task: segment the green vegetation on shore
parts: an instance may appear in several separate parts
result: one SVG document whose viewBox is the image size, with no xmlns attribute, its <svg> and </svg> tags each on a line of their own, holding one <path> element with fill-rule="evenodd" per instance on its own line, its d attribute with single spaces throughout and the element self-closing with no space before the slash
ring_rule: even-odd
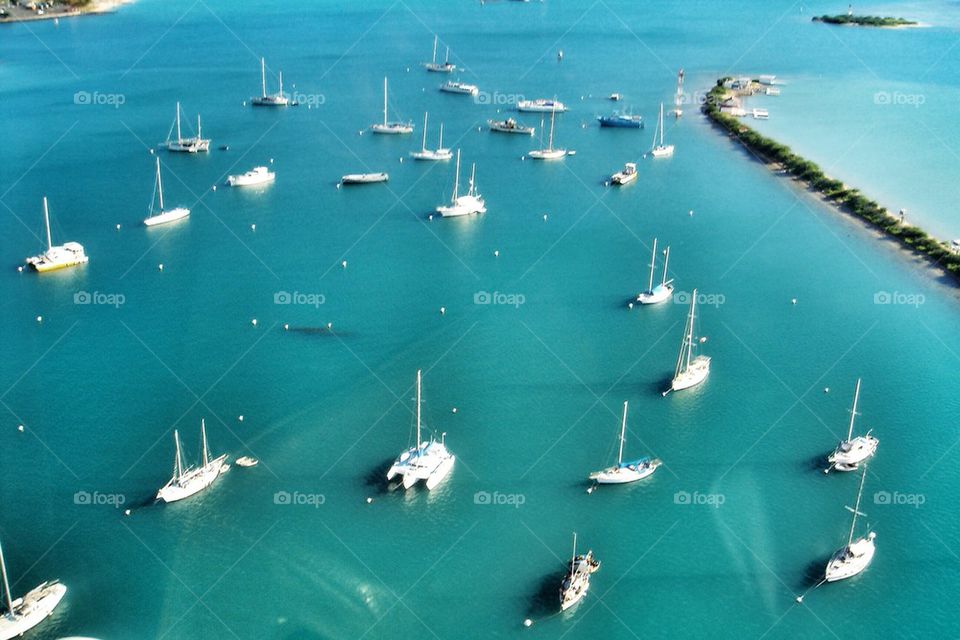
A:
<svg viewBox="0 0 960 640">
<path fill-rule="evenodd" d="M 736 118 L 721 112 L 720 105 L 730 93 L 723 84 L 732 78 L 721 78 L 707 96 L 702 108 L 703 113 L 717 126 L 726 131 L 755 155 L 767 163 L 775 163 L 839 208 L 859 218 L 909 249 L 942 267 L 960 283 L 960 255 L 952 251 L 948 244 L 933 237 L 917 226 L 902 223 L 899 218 L 877 203 L 861 194 L 859 190 L 847 187 L 842 181 L 829 177 L 814 163 L 792 152 L 790 148 L 756 132 Z"/>
<path fill-rule="evenodd" d="M 875 27 L 884 27 L 913 26 L 919 24 L 916 22 L 897 17 L 863 16 L 843 14 L 834 16 L 826 15 L 813 17 L 811 21 L 837 25 L 853 25 Z"/>
</svg>

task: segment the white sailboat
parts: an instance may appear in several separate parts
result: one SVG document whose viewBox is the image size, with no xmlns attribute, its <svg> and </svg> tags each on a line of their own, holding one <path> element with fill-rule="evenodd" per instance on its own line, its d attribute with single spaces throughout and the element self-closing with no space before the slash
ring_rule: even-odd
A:
<svg viewBox="0 0 960 640">
<path fill-rule="evenodd" d="M 201 420 L 202 455 L 201 465 L 197 467 L 184 467 L 182 451 L 178 431 L 174 431 L 175 448 L 176 450 L 173 476 L 164 487 L 160 489 L 157 495 L 157 499 L 168 503 L 184 499 L 197 493 L 211 485 L 220 475 L 224 469 L 227 453 L 211 460 L 205 428 L 205 421 Z"/>
<path fill-rule="evenodd" d="M 450 204 L 438 206 L 436 210 L 443 217 L 455 217 L 473 214 L 481 214 L 486 212 L 485 203 L 481 195 L 477 192 L 475 182 L 475 164 L 472 165 L 468 194 L 459 195 L 460 156 L 460 152 L 458 148 L 456 164 L 455 180 Z"/>
<path fill-rule="evenodd" d="M 266 91 L 265 76 L 265 59 L 261 57 L 261 95 L 250 98 L 253 106 L 274 107 L 287 107 L 291 101 L 283 94 L 282 71 L 278 72 L 279 80 L 279 87 L 277 93 L 268 95 Z"/>
<path fill-rule="evenodd" d="M 661 464 L 660 460 L 646 457 L 625 462 L 623 460 L 623 450 L 625 439 L 625 434 L 628 404 L 625 400 L 623 407 L 623 415 L 619 443 L 618 460 L 616 465 L 607 468 L 590 474 L 589 478 L 600 484 L 622 484 L 636 481 L 647 477 L 654 473 Z"/>
<path fill-rule="evenodd" d="M 67 590 L 66 586 L 55 580 L 44 582 L 21 597 L 15 599 L 10 591 L 9 580 L 2 551 L 0 548 L 0 575 L 2 575 L 3 600 L 4 610 L 0 611 L 0 640 L 11 640 L 19 637 L 42 622 L 51 615 L 63 598 Z"/>
<path fill-rule="evenodd" d="M 672 279 L 668 280 L 669 246 L 665 251 L 665 257 L 661 282 L 654 287 L 654 281 L 657 253 L 657 239 L 655 238 L 653 244 L 652 257 L 650 267 L 650 273 L 648 287 L 646 290 L 638 294 L 637 299 L 640 304 L 655 304 L 663 302 L 669 299 L 673 294 L 674 288 L 672 283 Z"/>
<path fill-rule="evenodd" d="M 672 156 L 674 151 L 674 145 L 664 145 L 663 102 L 660 106 L 658 124 L 654 139 L 654 145 L 651 151 L 652 156 L 656 158 Z"/>
<path fill-rule="evenodd" d="M 211 143 L 211 139 L 203 139 L 202 134 L 200 115 L 197 116 L 197 132 L 196 136 L 186 138 L 182 136 L 181 127 L 181 110 L 180 103 L 177 101 L 175 123 L 172 127 L 165 144 L 167 150 L 173 152 L 182 152 L 189 153 L 208 152 Z M 174 127 L 176 130 L 176 140 L 169 137 Z"/>
<path fill-rule="evenodd" d="M 153 201 L 151 201 L 151 208 L 150 215 L 142 222 L 147 226 L 154 226 L 179 220 L 184 218 L 190 215 L 190 210 L 184 207 L 178 207 L 168 210 L 165 209 L 163 197 L 163 191 L 159 156 L 156 160 L 156 178 L 155 185 L 157 192 L 159 203 L 159 211 L 154 213 L 153 206 Z"/>
<path fill-rule="evenodd" d="M 694 289 L 691 298 L 691 304 L 685 328 L 674 376 L 670 388 L 664 395 L 670 391 L 678 391 L 698 385 L 706 379 L 709 373 L 711 359 L 707 356 L 701 355 L 693 356 L 697 343 L 694 338 L 695 310 L 698 290 Z"/>
<path fill-rule="evenodd" d="M 35 270 L 40 273 L 87 263 L 88 258 L 81 244 L 74 242 L 67 242 L 62 245 L 53 245 L 52 240 L 47 199 L 44 195 L 43 200 L 44 217 L 47 245 L 47 250 L 40 255 L 29 257 L 24 261 Z"/>
<path fill-rule="evenodd" d="M 409 489 L 421 480 L 425 480 L 427 489 L 432 490 L 447 476 L 454 466 L 455 457 L 445 446 L 445 433 L 441 434 L 441 441 L 437 443 L 431 435 L 430 441 L 421 441 L 421 421 L 422 372 L 418 369 L 416 385 L 416 441 L 414 446 L 400 454 L 386 474 L 388 482 L 400 476 L 405 489 Z"/>
<path fill-rule="evenodd" d="M 432 58 L 431 62 L 423 64 L 428 72 L 450 73 L 457 69 L 455 65 L 449 62 L 449 47 L 446 48 L 446 57 L 444 63 L 437 63 L 437 56 L 438 36 L 435 35 Z"/>
<path fill-rule="evenodd" d="M 549 133 L 548 144 L 546 148 L 536 150 L 532 150 L 527 154 L 530 158 L 542 160 L 554 160 L 564 158 L 567 154 L 566 149 L 554 149 L 553 146 L 555 119 L 555 111 L 551 111 L 551 120 Z M 541 145 L 542 143 L 542 132 L 543 126 L 541 122 Z"/>
<path fill-rule="evenodd" d="M 425 111 L 424 119 L 422 141 L 421 149 L 410 154 L 415 160 L 436 161 L 444 161 L 452 158 L 452 150 L 443 147 L 443 124 L 440 125 L 438 148 L 434 150 L 426 149 L 427 128 L 428 115 Z"/>
<path fill-rule="evenodd" d="M 414 128 L 411 122 L 404 123 L 402 122 L 388 122 L 388 81 L 385 76 L 384 84 L 383 122 L 372 125 L 371 129 L 373 133 L 382 134 L 411 134 Z"/>
<path fill-rule="evenodd" d="M 854 540 L 857 517 L 865 515 L 859 511 L 867 469 L 867 465 L 864 465 L 855 507 L 851 509 L 853 516 L 847 544 L 835 552 L 828 563 L 825 572 L 825 582 L 833 582 L 848 578 L 861 573 L 871 562 L 876 550 L 874 541 L 876 534 L 872 531 L 861 537 Z"/>
<path fill-rule="evenodd" d="M 683 90 L 684 70 L 681 68 L 678 73 L 676 91 L 674 99 L 674 108 L 671 113 L 677 118 L 681 117 L 683 113 L 682 107 L 683 99 Z"/>
<path fill-rule="evenodd" d="M 847 438 L 840 443 L 835 451 L 828 456 L 828 461 L 834 469 L 842 471 L 851 471 L 857 469 L 860 463 L 864 462 L 875 453 L 879 443 L 878 439 L 868 433 L 864 435 L 853 437 L 853 430 L 856 417 L 859 396 L 862 380 L 858 378 L 848 430 Z"/>
<path fill-rule="evenodd" d="M 590 584 L 590 576 L 600 568 L 600 562 L 595 559 L 591 550 L 585 555 L 577 555 L 577 536 L 574 531 L 573 538 L 573 554 L 568 566 L 567 572 L 561 584 L 559 595 L 561 611 L 565 611 L 580 602 L 587 594 Z"/>
</svg>

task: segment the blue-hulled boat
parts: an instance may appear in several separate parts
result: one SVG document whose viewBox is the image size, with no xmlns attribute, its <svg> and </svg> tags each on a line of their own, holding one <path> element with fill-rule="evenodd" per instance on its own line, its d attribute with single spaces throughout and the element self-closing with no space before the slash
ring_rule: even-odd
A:
<svg viewBox="0 0 960 640">
<path fill-rule="evenodd" d="M 635 128 L 640 129 L 644 128 L 644 124 L 641 116 L 628 114 L 615 113 L 611 115 L 597 117 L 601 127 Z"/>
</svg>

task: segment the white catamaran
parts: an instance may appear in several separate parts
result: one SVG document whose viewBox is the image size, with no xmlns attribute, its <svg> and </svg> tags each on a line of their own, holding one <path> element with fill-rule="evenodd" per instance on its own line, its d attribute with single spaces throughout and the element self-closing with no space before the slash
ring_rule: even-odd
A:
<svg viewBox="0 0 960 640">
<path fill-rule="evenodd" d="M 561 584 L 559 595 L 561 611 L 565 611 L 580 602 L 586 595 L 590 585 L 590 576 L 600 568 L 600 562 L 595 559 L 591 550 L 585 555 L 577 555 L 577 537 L 574 531 L 573 538 L 573 555 L 571 560 L 568 564 L 567 572 Z"/>
<path fill-rule="evenodd" d="M 202 134 L 200 115 L 197 116 L 197 132 L 196 136 L 186 138 L 182 136 L 181 127 L 181 110 L 180 103 L 177 101 L 175 122 L 172 126 L 165 143 L 166 150 L 173 152 L 182 152 L 189 153 L 208 152 L 211 143 L 211 139 L 203 139 Z M 176 129 L 176 140 L 170 137 L 174 128 Z"/>
<path fill-rule="evenodd" d="M 437 56 L 438 36 L 435 35 L 432 58 L 431 62 L 422 64 L 428 72 L 450 73 L 457 69 L 455 65 L 449 62 L 449 47 L 446 48 L 446 55 L 444 63 L 437 63 Z"/>
<path fill-rule="evenodd" d="M 220 475 L 224 469 L 227 454 L 223 454 L 214 459 L 210 458 L 204 419 L 201 423 L 202 454 L 201 467 L 184 467 L 181 443 L 179 438 L 178 431 L 174 431 L 175 446 L 176 450 L 173 476 L 163 488 L 157 493 L 157 499 L 168 503 L 184 499 L 197 493 L 211 485 Z"/>
<path fill-rule="evenodd" d="M 2 575 L 3 601 L 4 610 L 0 612 L 0 640 L 11 640 L 19 637 L 42 622 L 51 615 L 63 598 L 67 590 L 66 586 L 55 580 L 44 582 L 21 597 L 15 599 L 10 591 L 9 580 L 2 551 L 0 548 L 0 575 Z"/>
<path fill-rule="evenodd" d="M 40 255 L 29 257 L 24 261 L 35 270 L 40 273 L 88 263 L 88 258 L 81 244 L 74 242 L 67 242 L 62 245 L 53 245 L 52 240 L 47 199 L 44 195 L 43 206 L 47 245 L 47 250 Z"/>
<path fill-rule="evenodd" d="M 409 489 L 421 480 L 425 480 L 427 489 L 433 489 L 447 476 L 454 466 L 455 457 L 445 446 L 445 433 L 441 435 L 441 441 L 437 443 L 431 435 L 430 441 L 421 441 L 421 390 L 422 372 L 418 369 L 416 385 L 416 442 L 414 446 L 400 454 L 387 473 L 387 482 L 391 481 L 396 477 L 401 476 L 404 489 Z"/>
<path fill-rule="evenodd" d="M 443 124 L 440 124 L 438 148 L 434 150 L 426 149 L 427 128 L 428 115 L 425 111 L 424 119 L 422 141 L 421 149 L 410 154 L 415 160 L 436 161 L 444 161 L 452 158 L 452 151 L 447 148 L 443 148 Z"/>
<path fill-rule="evenodd" d="M 654 282 L 657 254 L 657 239 L 655 238 L 653 244 L 652 257 L 651 261 L 648 288 L 644 291 L 638 294 L 637 301 L 641 304 L 655 304 L 660 303 L 670 298 L 673 294 L 674 288 L 672 283 L 673 279 L 668 279 L 669 245 L 664 253 L 665 257 L 661 282 L 654 287 Z"/>
<path fill-rule="evenodd" d="M 156 160 L 156 174 L 155 185 L 159 203 L 159 211 L 153 209 L 154 200 L 151 200 L 151 204 L 150 215 L 142 222 L 147 226 L 154 226 L 179 220 L 184 218 L 190 215 L 190 210 L 184 207 L 178 207 L 168 210 L 165 209 L 163 197 L 163 191 L 160 167 L 159 156 Z"/>
<path fill-rule="evenodd" d="M 279 80 L 279 87 L 277 93 L 268 95 L 266 91 L 265 76 L 265 59 L 261 57 L 261 95 L 250 98 L 253 106 L 274 107 L 287 107 L 290 103 L 289 99 L 283 94 L 282 71 L 278 72 Z"/>
<path fill-rule="evenodd" d="M 701 355 L 693 356 L 694 351 L 697 347 L 698 341 L 694 339 L 695 311 L 698 291 L 694 289 L 691 298 L 691 304 L 685 328 L 674 376 L 671 382 L 671 387 L 662 394 L 666 395 L 669 391 L 678 391 L 698 385 L 706 379 L 709 373 L 711 359 L 707 356 Z"/>
<path fill-rule="evenodd" d="M 660 106 L 657 130 L 655 132 L 653 147 L 651 151 L 652 156 L 656 158 L 672 156 L 674 151 L 674 145 L 665 145 L 664 140 L 663 103 L 661 102 Z"/>
<path fill-rule="evenodd" d="M 844 471 L 851 471 L 857 469 L 860 463 L 864 462 L 875 453 L 879 443 L 878 439 L 868 433 L 864 435 L 853 437 L 853 432 L 856 416 L 861 383 L 858 377 L 848 431 L 847 438 L 840 443 L 835 451 L 827 457 L 833 469 Z"/>
<path fill-rule="evenodd" d="M 455 217 L 473 214 L 481 214 L 486 212 L 485 203 L 481 195 L 477 192 L 475 182 L 475 164 L 472 165 L 468 193 L 464 195 L 459 195 L 460 156 L 460 152 L 458 148 L 456 164 L 455 180 L 450 204 L 437 206 L 436 211 L 443 217 Z"/>
<path fill-rule="evenodd" d="M 874 540 L 876 536 L 875 532 L 871 531 L 864 536 L 854 539 L 857 517 L 866 515 L 859 511 L 864 484 L 868 466 L 864 465 L 856 503 L 854 509 L 846 508 L 852 511 L 853 516 L 847 544 L 834 553 L 827 565 L 825 572 L 825 582 L 833 582 L 848 578 L 861 573 L 871 562 L 876 550 Z"/>
<path fill-rule="evenodd" d="M 383 123 L 372 124 L 371 129 L 373 133 L 382 134 L 408 134 L 413 132 L 414 128 L 412 122 L 388 122 L 388 81 L 385 76 L 384 83 Z"/>
<path fill-rule="evenodd" d="M 541 160 L 552 160 L 561 159 L 567 155 L 566 149 L 554 149 L 553 146 L 555 119 L 555 111 L 551 111 L 551 118 L 548 142 L 548 147 L 529 151 L 528 156 L 531 158 Z M 542 135 L 543 123 L 541 123 L 541 146 L 542 144 Z"/>
<path fill-rule="evenodd" d="M 660 460 L 647 457 L 625 462 L 623 460 L 623 451 L 625 436 L 628 402 L 623 403 L 623 415 L 619 443 L 618 460 L 616 465 L 607 468 L 590 474 L 589 478 L 600 484 L 622 484 L 636 481 L 650 476 L 661 464 Z"/>
</svg>

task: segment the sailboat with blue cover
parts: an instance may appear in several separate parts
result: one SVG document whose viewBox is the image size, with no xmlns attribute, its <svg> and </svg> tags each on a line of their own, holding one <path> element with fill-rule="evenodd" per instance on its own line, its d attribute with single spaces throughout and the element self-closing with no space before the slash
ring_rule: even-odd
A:
<svg viewBox="0 0 960 640">
<path fill-rule="evenodd" d="M 653 474 L 662 463 L 659 459 L 647 457 L 627 461 L 623 461 L 623 451 L 624 445 L 628 404 L 625 400 L 623 407 L 623 412 L 617 464 L 602 470 L 590 474 L 589 478 L 600 484 L 623 484 L 643 479 Z"/>
</svg>

